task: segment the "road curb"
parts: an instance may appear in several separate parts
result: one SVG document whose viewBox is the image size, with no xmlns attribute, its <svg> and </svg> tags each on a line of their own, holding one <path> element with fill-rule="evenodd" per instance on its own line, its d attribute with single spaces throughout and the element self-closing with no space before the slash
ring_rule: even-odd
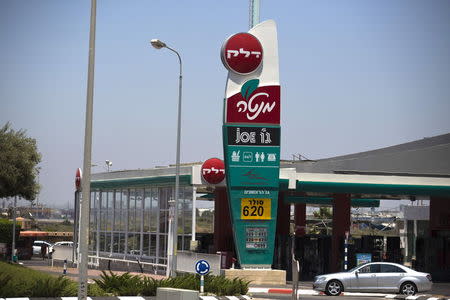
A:
<svg viewBox="0 0 450 300">
<path fill-rule="evenodd" d="M 292 294 L 292 289 L 282 288 L 266 288 L 250 287 L 248 291 L 249 294 L 256 293 L 281 294 Z M 308 289 L 299 289 L 298 291 L 298 295 L 308 295 L 312 296 L 317 295 L 321 295 L 320 292 Z"/>
<path fill-rule="evenodd" d="M 87 297 L 87 300 L 153 300 L 156 298 L 154 297 L 130 296 L 113 296 L 109 297 Z M 199 299 L 206 300 L 248 300 L 252 299 L 250 296 L 242 295 L 240 296 L 199 296 Z M 12 298 L 0 298 L 0 300 L 78 300 L 78 297 L 55 297 L 51 298 L 41 297 L 36 298 L 20 297 L 16 297 Z"/>
<path fill-rule="evenodd" d="M 393 299 L 412 300 L 450 300 L 450 298 L 445 296 L 439 295 L 438 296 L 434 295 L 416 295 L 412 296 L 396 295 L 388 295 L 384 298 L 389 299 Z"/>
<path fill-rule="evenodd" d="M 440 295 L 439 296 L 433 295 L 421 295 L 409 296 L 393 294 L 371 293 L 342 292 L 339 296 L 356 297 L 378 297 L 388 299 L 414 300 L 450 300 L 450 298 Z M 292 289 L 286 288 L 266 288 L 250 287 L 248 291 L 249 294 L 255 293 L 276 294 L 292 294 Z M 298 295 L 320 296 L 327 295 L 323 292 L 307 289 L 298 289 Z"/>
<path fill-rule="evenodd" d="M 362 293 L 352 293 L 341 293 L 340 296 L 369 297 L 378 297 L 388 299 L 415 300 L 450 300 L 450 298 L 446 296 L 436 295 L 421 295 L 409 296 L 390 294 Z M 154 297 L 130 296 L 113 296 L 109 297 L 87 297 L 87 300 L 154 300 Z M 293 289 L 272 288 L 249 288 L 249 293 L 285 294 L 291 294 Z M 199 296 L 199 299 L 206 300 L 249 300 L 253 297 L 245 295 L 239 296 Z M 42 298 L 15 297 L 13 298 L 0 298 L 0 300 L 78 300 L 78 297 L 64 297 Z M 325 293 L 312 290 L 299 290 L 298 295 L 303 296 L 307 295 L 312 296 L 316 296 L 325 295 Z"/>
<path fill-rule="evenodd" d="M 239 296 L 200 296 L 200 299 L 205 300 L 216 300 L 214 299 L 223 300 L 228 300 L 226 299 L 233 300 L 248 300 L 253 299 L 249 296 L 243 295 Z"/>
</svg>

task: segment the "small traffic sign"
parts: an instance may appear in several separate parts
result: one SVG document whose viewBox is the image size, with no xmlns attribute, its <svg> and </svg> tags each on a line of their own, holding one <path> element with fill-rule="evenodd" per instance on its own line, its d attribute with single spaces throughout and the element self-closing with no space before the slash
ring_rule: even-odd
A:
<svg viewBox="0 0 450 300">
<path fill-rule="evenodd" d="M 210 267 L 209 263 L 205 260 L 200 260 L 196 263 L 195 268 L 195 270 L 197 274 L 201 275 L 205 275 L 209 273 L 210 269 Z"/>
</svg>

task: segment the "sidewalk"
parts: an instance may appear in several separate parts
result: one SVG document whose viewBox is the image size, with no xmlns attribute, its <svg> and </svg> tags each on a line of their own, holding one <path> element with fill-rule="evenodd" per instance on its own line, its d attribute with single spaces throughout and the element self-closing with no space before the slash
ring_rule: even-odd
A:
<svg viewBox="0 0 450 300">
<path fill-rule="evenodd" d="M 63 275 L 63 267 L 59 266 L 50 266 L 47 261 L 42 261 L 42 264 L 35 260 L 26 261 L 28 260 L 19 261 L 25 266 L 29 268 L 47 273 L 54 275 Z M 94 278 L 99 278 L 102 274 L 102 270 L 92 269 L 88 269 L 88 282 L 92 284 Z M 69 268 L 68 266 L 66 276 L 74 281 L 78 281 L 78 268 Z M 165 278 L 165 276 L 161 275 L 152 274 L 146 273 L 132 272 L 128 272 L 129 274 L 136 275 L 140 275 L 153 278 L 159 280 Z M 126 271 L 113 271 L 114 274 L 120 275 L 126 273 Z M 104 271 L 109 272 L 108 269 Z"/>
</svg>

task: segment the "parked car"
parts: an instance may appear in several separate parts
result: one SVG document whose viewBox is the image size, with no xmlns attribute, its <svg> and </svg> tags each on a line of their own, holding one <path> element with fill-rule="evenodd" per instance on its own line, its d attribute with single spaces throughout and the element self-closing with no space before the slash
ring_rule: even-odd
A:
<svg viewBox="0 0 450 300">
<path fill-rule="evenodd" d="M 383 262 L 377 262 L 373 263 L 368 263 L 354 268 L 346 272 L 321 275 L 315 277 L 313 285 L 314 290 L 322 291 L 331 296 L 336 296 L 340 294 L 344 291 L 361 292 L 391 292 L 400 293 L 406 295 L 413 295 L 419 292 L 431 290 L 432 286 L 432 279 L 430 274 L 419 272 L 399 264 Z"/>
<path fill-rule="evenodd" d="M 46 255 L 50 252 L 50 247 L 53 245 L 50 243 L 45 241 L 41 241 L 37 240 L 33 242 L 33 247 L 32 245 L 33 251 L 33 255 L 41 255 L 41 253 L 42 245 L 46 245 L 47 248 Z"/>
<path fill-rule="evenodd" d="M 54 250 L 54 247 L 63 246 L 73 247 L 73 242 L 71 241 L 59 241 L 61 242 L 57 242 L 51 247 L 50 247 L 49 251 L 51 254 Z"/>
</svg>

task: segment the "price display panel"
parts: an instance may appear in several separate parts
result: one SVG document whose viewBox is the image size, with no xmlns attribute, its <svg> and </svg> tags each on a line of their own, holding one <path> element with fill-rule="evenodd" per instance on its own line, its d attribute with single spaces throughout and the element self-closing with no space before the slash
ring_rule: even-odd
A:
<svg viewBox="0 0 450 300">
<path fill-rule="evenodd" d="M 267 220 L 271 219 L 271 198 L 241 198 L 241 219 L 252 220 Z"/>
<path fill-rule="evenodd" d="M 268 232 L 267 227 L 246 227 L 246 248 L 249 249 L 266 249 L 268 244 Z"/>
</svg>

